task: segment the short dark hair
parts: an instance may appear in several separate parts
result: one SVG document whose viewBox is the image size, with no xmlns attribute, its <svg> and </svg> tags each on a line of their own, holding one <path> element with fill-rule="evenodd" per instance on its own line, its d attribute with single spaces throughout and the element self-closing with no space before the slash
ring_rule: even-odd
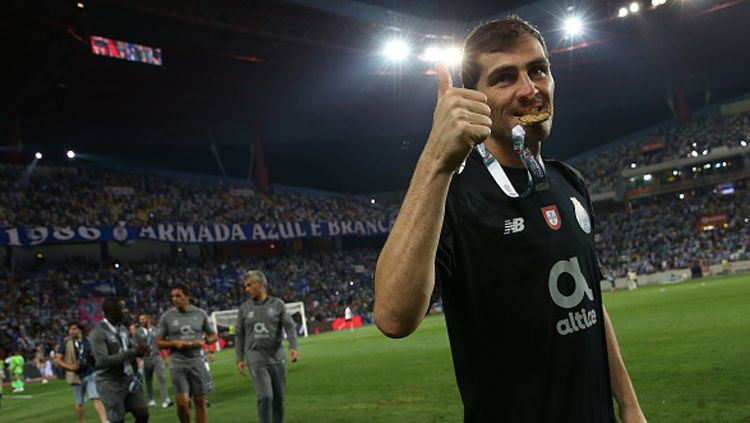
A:
<svg viewBox="0 0 750 423">
<path fill-rule="evenodd" d="M 175 283 L 171 288 L 170 292 L 173 290 L 178 289 L 182 291 L 185 296 L 190 297 L 191 297 L 191 294 L 190 289 L 186 284 L 182 283 Z"/>
<path fill-rule="evenodd" d="M 507 51 L 515 46 L 522 37 L 527 36 L 533 37 L 539 41 L 544 51 L 545 57 L 549 57 L 546 44 L 538 29 L 517 15 L 511 15 L 505 18 L 490 21 L 480 25 L 473 29 L 464 42 L 461 69 L 461 75 L 464 88 L 476 89 L 482 70 L 478 59 L 481 54 Z"/>
<path fill-rule="evenodd" d="M 102 305 L 102 310 L 107 311 L 107 310 L 111 310 L 114 308 L 120 308 L 121 306 L 121 299 L 117 297 L 111 296 L 107 297 L 105 297 L 103 302 Z"/>
<path fill-rule="evenodd" d="M 67 330 L 69 330 L 72 326 L 76 326 L 77 328 L 81 329 L 81 326 L 78 321 L 72 320 L 67 323 Z"/>
</svg>

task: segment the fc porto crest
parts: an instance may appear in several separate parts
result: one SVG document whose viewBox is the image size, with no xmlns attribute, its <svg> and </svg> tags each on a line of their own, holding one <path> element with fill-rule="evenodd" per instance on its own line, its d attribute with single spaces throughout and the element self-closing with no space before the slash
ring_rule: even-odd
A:
<svg viewBox="0 0 750 423">
<path fill-rule="evenodd" d="M 587 234 L 591 234 L 591 221 L 589 215 L 586 210 L 581 203 L 576 197 L 569 197 L 574 206 L 576 219 L 580 226 L 583 231 Z"/>
<path fill-rule="evenodd" d="M 540 208 L 546 222 L 551 229 L 556 230 L 560 229 L 561 223 L 561 219 L 560 214 L 556 205 L 553 205 Z"/>
</svg>

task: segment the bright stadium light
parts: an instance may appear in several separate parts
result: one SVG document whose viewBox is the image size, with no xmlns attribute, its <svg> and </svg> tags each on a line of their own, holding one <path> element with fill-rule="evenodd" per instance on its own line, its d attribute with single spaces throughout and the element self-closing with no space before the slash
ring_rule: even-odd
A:
<svg viewBox="0 0 750 423">
<path fill-rule="evenodd" d="M 454 46 L 442 48 L 441 47 L 431 46 L 426 49 L 419 57 L 419 59 L 425 61 L 433 63 L 443 63 L 449 66 L 453 66 L 459 64 L 462 59 L 462 52 L 460 48 Z"/>
<path fill-rule="evenodd" d="M 680 200 L 681 200 L 685 198 L 685 194 L 681 193 L 682 194 L 678 194 L 680 195 L 678 196 Z"/>
<path fill-rule="evenodd" d="M 371 198 L 370 201 L 371 204 L 374 205 L 376 204 L 376 202 L 375 198 Z"/>
<path fill-rule="evenodd" d="M 582 20 L 578 17 L 573 16 L 566 19 L 564 23 L 564 29 L 566 36 L 573 37 L 582 34 L 583 30 L 583 24 Z"/>
<path fill-rule="evenodd" d="M 698 157 L 699 154 L 698 153 L 696 150 L 692 150 L 694 151 L 691 151 L 690 155 L 693 157 Z"/>
<path fill-rule="evenodd" d="M 43 156 L 41 152 L 37 152 L 35 153 L 35 157 L 37 160 L 41 160 Z"/>
<path fill-rule="evenodd" d="M 442 55 L 442 62 L 448 65 L 456 65 L 461 63 L 463 54 L 460 48 L 453 46 L 455 47 L 449 47 L 443 50 Z"/>
<path fill-rule="evenodd" d="M 617 17 L 619 18 L 623 18 L 627 16 L 629 13 L 627 8 L 625 7 L 621 7 L 618 11 Z"/>
<path fill-rule="evenodd" d="M 650 174 L 646 174 L 643 176 L 643 180 L 646 181 L 651 181 L 652 179 L 652 175 Z"/>
<path fill-rule="evenodd" d="M 407 58 L 410 50 L 408 46 L 405 41 L 401 40 L 392 40 L 386 44 L 384 51 L 385 56 L 392 61 L 401 61 Z"/>
<path fill-rule="evenodd" d="M 709 154 L 709 150 L 708 149 L 704 149 L 702 153 L 702 155 L 707 155 Z"/>
<path fill-rule="evenodd" d="M 655 8 L 662 5 L 666 4 L 666 0 L 652 0 L 651 3 L 654 8 Z"/>
<path fill-rule="evenodd" d="M 640 9 L 640 4 L 637 2 L 632 2 L 629 6 L 629 11 L 632 13 L 637 13 Z"/>
<path fill-rule="evenodd" d="M 748 145 L 746 140 L 742 140 L 741 139 L 740 144 L 742 147 L 746 147 Z"/>
<path fill-rule="evenodd" d="M 440 48 L 432 46 L 433 47 L 428 47 L 421 56 L 422 60 L 430 62 L 438 62 L 440 59 L 442 53 Z"/>
<path fill-rule="evenodd" d="M 74 159 L 75 157 L 76 156 L 74 151 L 73 150 L 69 150 L 66 152 L 66 156 L 70 159 Z"/>
<path fill-rule="evenodd" d="M 631 170 L 632 169 L 635 169 L 637 166 L 638 165 L 634 162 L 633 161 L 630 165 Z"/>
</svg>

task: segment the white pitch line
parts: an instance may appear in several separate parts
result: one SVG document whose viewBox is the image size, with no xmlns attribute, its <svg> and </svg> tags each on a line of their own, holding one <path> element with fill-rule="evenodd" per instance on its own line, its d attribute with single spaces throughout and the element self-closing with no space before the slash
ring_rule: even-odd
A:
<svg viewBox="0 0 750 423">
<path fill-rule="evenodd" d="M 31 395 L 18 395 L 13 394 L 2 397 L 5 399 L 31 399 L 34 397 Z"/>
</svg>

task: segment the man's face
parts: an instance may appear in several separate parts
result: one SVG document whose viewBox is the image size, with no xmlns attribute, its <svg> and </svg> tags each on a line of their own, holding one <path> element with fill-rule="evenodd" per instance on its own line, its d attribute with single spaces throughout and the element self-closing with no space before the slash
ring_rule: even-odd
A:
<svg viewBox="0 0 750 423">
<path fill-rule="evenodd" d="M 105 310 L 105 314 L 112 324 L 117 324 L 122 323 L 125 319 L 125 305 L 123 301 L 119 301 L 115 304 L 113 304 L 110 310 Z"/>
<path fill-rule="evenodd" d="M 180 288 L 171 290 L 171 299 L 174 306 L 179 309 L 186 309 L 189 304 L 189 299 Z"/>
<path fill-rule="evenodd" d="M 142 327 L 149 327 L 150 325 L 150 319 L 148 316 L 144 315 L 140 315 L 139 318 L 139 322 Z"/>
<path fill-rule="evenodd" d="M 483 92 L 488 98 L 488 104 L 491 109 L 492 135 L 497 141 L 511 141 L 511 129 L 519 123 L 519 116 L 532 111 L 546 111 L 553 115 L 554 80 L 551 74 L 549 62 L 539 41 L 531 36 L 522 36 L 513 48 L 507 52 L 482 53 L 478 58 L 482 71 L 476 90 Z M 548 137 L 552 126 L 552 116 L 547 121 L 524 128 L 527 134 L 527 140 L 532 141 L 542 140 Z"/>
<path fill-rule="evenodd" d="M 80 338 L 81 334 L 80 328 L 79 327 L 75 325 L 71 325 L 68 329 L 68 335 L 73 338 Z"/>
<path fill-rule="evenodd" d="M 263 284 L 254 277 L 246 277 L 244 280 L 244 284 L 246 293 L 252 297 L 255 301 L 261 297 L 263 290 Z"/>
</svg>

